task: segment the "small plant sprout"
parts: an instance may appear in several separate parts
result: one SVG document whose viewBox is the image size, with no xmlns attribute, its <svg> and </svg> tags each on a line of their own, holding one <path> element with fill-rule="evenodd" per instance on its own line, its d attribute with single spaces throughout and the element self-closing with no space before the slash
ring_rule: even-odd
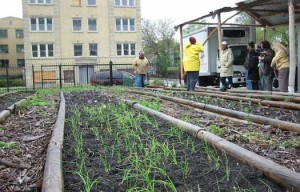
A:
<svg viewBox="0 0 300 192">
<path fill-rule="evenodd" d="M 99 182 L 99 178 L 95 179 L 96 180 L 91 180 L 90 176 L 89 178 L 89 174 L 88 172 L 85 174 L 81 174 L 83 173 L 76 172 L 76 174 L 78 174 L 81 179 L 82 183 L 83 181 L 84 187 L 84 191 L 86 192 L 90 192 L 93 186 L 94 185 L 98 183 Z"/>
<path fill-rule="evenodd" d="M 9 149 L 16 148 L 17 147 L 17 143 L 15 142 L 6 142 L 0 141 L 0 150 L 1 148 L 4 149 Z"/>
<path fill-rule="evenodd" d="M 208 131 L 216 135 L 221 136 L 224 134 L 223 128 L 222 130 L 218 125 L 216 125 L 214 124 L 209 126 L 205 129 Z"/>
</svg>

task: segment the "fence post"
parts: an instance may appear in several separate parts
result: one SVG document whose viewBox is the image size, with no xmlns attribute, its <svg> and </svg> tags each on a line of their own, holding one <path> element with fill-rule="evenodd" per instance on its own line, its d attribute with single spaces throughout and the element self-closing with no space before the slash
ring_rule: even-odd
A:
<svg viewBox="0 0 300 192">
<path fill-rule="evenodd" d="M 8 65 L 6 65 L 6 80 L 7 92 L 9 92 L 9 78 Z"/>
<path fill-rule="evenodd" d="M 61 74 L 62 70 L 62 67 L 60 63 L 59 68 L 59 79 L 60 85 L 60 89 L 62 89 L 62 72 Z"/>
<path fill-rule="evenodd" d="M 32 73 L 33 87 L 34 92 L 35 90 L 35 78 L 34 69 L 34 65 L 32 63 Z"/>
<path fill-rule="evenodd" d="M 74 86 L 76 86 L 75 77 L 75 65 L 73 65 L 73 78 Z"/>
<path fill-rule="evenodd" d="M 42 90 L 44 88 L 44 84 L 43 71 L 43 66 L 41 64 L 41 72 L 42 86 Z"/>
<path fill-rule="evenodd" d="M 86 63 L 86 68 L 87 72 L 86 76 L 87 80 L 86 78 L 87 81 L 86 84 L 90 83 L 89 82 L 89 67 L 88 69 L 89 65 L 87 64 Z"/>
<path fill-rule="evenodd" d="M 113 62 L 111 61 L 109 62 L 110 76 L 110 86 L 114 85 L 113 84 L 113 73 L 112 68 Z"/>
</svg>

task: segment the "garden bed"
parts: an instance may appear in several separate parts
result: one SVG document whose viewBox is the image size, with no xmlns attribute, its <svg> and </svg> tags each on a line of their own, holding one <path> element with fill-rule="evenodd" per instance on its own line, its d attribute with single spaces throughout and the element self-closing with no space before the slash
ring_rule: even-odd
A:
<svg viewBox="0 0 300 192">
<path fill-rule="evenodd" d="M 241 163 L 223 153 L 212 148 L 206 143 L 193 138 L 179 129 L 161 120 L 130 108 L 110 93 L 103 91 L 88 91 L 80 93 L 65 93 L 66 105 L 66 116 L 64 150 L 63 158 L 64 166 L 65 191 L 89 190 L 94 191 L 286 191 L 265 177 L 262 172 Z M 150 107 L 159 108 L 161 105 L 149 102 Z M 124 95 L 124 93 L 114 93 L 118 95 Z"/>
</svg>

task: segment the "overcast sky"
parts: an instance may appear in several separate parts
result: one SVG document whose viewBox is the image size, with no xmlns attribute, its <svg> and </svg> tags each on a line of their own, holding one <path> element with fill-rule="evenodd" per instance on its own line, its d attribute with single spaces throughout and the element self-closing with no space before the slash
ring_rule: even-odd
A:
<svg viewBox="0 0 300 192">
<path fill-rule="evenodd" d="M 179 24 L 186 21 L 191 20 L 209 13 L 209 12 L 222 7 L 227 6 L 231 6 L 235 4 L 234 3 L 242 1 L 240 0 L 209 0 L 207 1 L 201 0 L 146 0 L 141 0 L 142 18 L 147 19 L 156 20 L 165 19 L 169 19 L 173 20 L 174 24 Z M 22 0 L 0 0 L 0 18 L 2 17 L 13 16 L 17 17 L 22 18 Z"/>
</svg>

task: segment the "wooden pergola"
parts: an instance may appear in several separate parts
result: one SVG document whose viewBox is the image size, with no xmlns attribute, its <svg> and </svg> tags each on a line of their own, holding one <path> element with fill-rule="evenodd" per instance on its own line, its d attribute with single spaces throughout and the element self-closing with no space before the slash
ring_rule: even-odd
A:
<svg viewBox="0 0 300 192">
<path fill-rule="evenodd" d="M 300 0 L 247 0 L 236 3 L 234 7 L 225 7 L 218 9 L 198 18 L 182 23 L 174 27 L 176 30 L 180 30 L 181 68 L 181 77 L 183 77 L 183 73 L 182 62 L 183 54 L 182 29 L 185 25 L 190 24 L 202 24 L 197 21 L 206 18 L 211 17 L 215 18 L 217 16 L 218 20 L 217 24 L 217 28 L 219 41 L 219 48 L 221 45 L 221 29 L 222 25 L 225 25 L 228 20 L 240 13 L 243 12 L 247 13 L 250 16 L 262 26 L 266 29 L 271 28 L 275 28 L 281 26 L 289 25 L 289 56 L 290 64 L 289 85 L 288 90 L 291 94 L 295 92 L 296 63 L 296 35 L 295 31 L 296 23 L 299 24 L 300 22 Z M 221 13 L 227 12 L 231 12 L 235 11 L 237 12 L 222 22 L 221 18 Z M 300 89 L 300 57 L 298 57 L 298 78 L 297 82 L 298 86 L 298 92 Z M 298 55 L 300 55 L 300 43 L 298 44 Z M 298 31 L 298 37 L 299 43 L 300 41 L 300 34 Z M 300 25 L 298 27 L 300 30 Z"/>
</svg>

